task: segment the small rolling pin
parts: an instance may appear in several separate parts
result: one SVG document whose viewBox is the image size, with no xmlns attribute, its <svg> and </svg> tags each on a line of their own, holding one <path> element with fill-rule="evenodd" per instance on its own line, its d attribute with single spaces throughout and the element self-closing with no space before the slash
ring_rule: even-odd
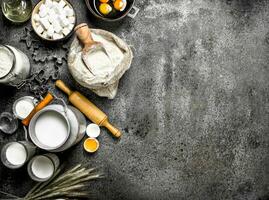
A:
<svg viewBox="0 0 269 200">
<path fill-rule="evenodd" d="M 113 135 L 114 136 L 118 138 L 121 136 L 121 132 L 116 128 L 112 125 L 110 123 L 106 114 L 103 112 L 96 106 L 80 93 L 76 91 L 73 91 L 68 88 L 63 81 L 59 80 L 56 81 L 56 86 L 69 96 L 69 101 L 83 113 L 87 116 L 88 120 L 89 119 L 97 125 L 106 127 Z"/>
<path fill-rule="evenodd" d="M 31 112 L 26 118 L 22 120 L 22 124 L 26 126 L 28 126 L 30 122 L 30 121 L 35 114 L 42 109 L 51 102 L 54 98 L 52 94 L 50 93 L 48 93 L 45 97 L 45 98 L 40 101 L 34 108 Z"/>
</svg>

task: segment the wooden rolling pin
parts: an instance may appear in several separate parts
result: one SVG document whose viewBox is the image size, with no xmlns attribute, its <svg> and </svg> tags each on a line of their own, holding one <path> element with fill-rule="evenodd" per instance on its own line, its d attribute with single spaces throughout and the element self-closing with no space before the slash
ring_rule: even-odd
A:
<svg viewBox="0 0 269 200">
<path fill-rule="evenodd" d="M 87 116 L 88 120 L 89 119 L 97 125 L 106 127 L 113 135 L 113 136 L 117 137 L 117 138 L 121 136 L 121 132 L 116 128 L 112 125 L 109 123 L 107 115 L 91 102 L 84 96 L 80 93 L 79 92 L 70 90 L 64 83 L 63 81 L 59 80 L 56 81 L 56 86 L 69 96 L 69 101 L 83 113 Z"/>
<path fill-rule="evenodd" d="M 51 102 L 54 98 L 52 94 L 50 93 L 48 93 L 45 97 L 45 98 L 40 101 L 31 112 L 26 118 L 22 120 L 22 124 L 26 126 L 28 126 L 30 122 L 30 121 L 35 114 Z"/>
</svg>

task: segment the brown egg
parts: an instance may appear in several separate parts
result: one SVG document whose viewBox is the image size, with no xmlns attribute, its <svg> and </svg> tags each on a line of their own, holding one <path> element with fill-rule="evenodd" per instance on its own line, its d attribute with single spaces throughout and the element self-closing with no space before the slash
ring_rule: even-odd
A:
<svg viewBox="0 0 269 200">
<path fill-rule="evenodd" d="M 126 0 L 115 0 L 113 6 L 114 4 L 114 8 L 119 11 L 122 11 L 126 8 L 127 2 Z"/>
</svg>

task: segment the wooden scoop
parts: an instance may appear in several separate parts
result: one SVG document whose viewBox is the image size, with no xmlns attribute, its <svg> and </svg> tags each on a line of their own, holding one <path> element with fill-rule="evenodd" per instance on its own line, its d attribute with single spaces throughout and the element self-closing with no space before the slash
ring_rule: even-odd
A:
<svg viewBox="0 0 269 200">
<path fill-rule="evenodd" d="M 75 31 L 77 36 L 80 41 L 84 46 L 82 50 L 82 59 L 84 63 L 88 68 L 93 75 L 94 75 L 92 68 L 88 62 L 87 61 L 87 56 L 92 53 L 98 51 L 103 51 L 107 56 L 110 60 L 110 57 L 108 53 L 104 47 L 102 43 L 94 41 L 91 34 L 90 30 L 87 24 L 85 23 L 81 23 L 83 24 L 80 24 L 75 27 Z"/>
<path fill-rule="evenodd" d="M 48 93 L 44 99 L 41 99 L 43 100 L 39 102 L 27 117 L 23 120 L 22 119 L 22 123 L 24 126 L 28 126 L 30 122 L 30 121 L 35 114 L 42 109 L 51 102 L 54 98 L 52 94 L 50 93 Z"/>
</svg>

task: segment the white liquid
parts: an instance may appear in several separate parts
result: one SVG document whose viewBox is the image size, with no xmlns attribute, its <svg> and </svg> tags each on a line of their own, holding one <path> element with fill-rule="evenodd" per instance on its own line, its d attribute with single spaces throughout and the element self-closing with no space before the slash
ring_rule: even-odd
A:
<svg viewBox="0 0 269 200">
<path fill-rule="evenodd" d="M 52 176 L 54 171 L 54 166 L 51 160 L 48 158 L 44 156 L 39 156 L 35 158 L 32 164 L 31 169 L 34 175 L 39 178 L 43 179 L 48 178 Z"/>
<path fill-rule="evenodd" d="M 13 65 L 13 55 L 5 48 L 1 48 L 0 46 L 0 77 L 3 77 L 7 75 L 10 71 Z"/>
<path fill-rule="evenodd" d="M 9 146 L 8 147 L 6 151 L 6 157 L 9 162 L 14 165 L 20 165 L 24 164 L 27 158 L 27 153 L 23 145 L 19 143 L 14 143 Z"/>
<path fill-rule="evenodd" d="M 19 117 L 23 119 L 27 117 L 34 108 L 34 104 L 31 102 L 29 101 L 31 100 L 29 100 L 24 99 L 20 101 L 16 104 L 15 109 L 16 113 Z"/>
<path fill-rule="evenodd" d="M 41 143 L 52 148 L 56 148 L 63 144 L 68 136 L 68 128 L 67 123 L 63 116 L 56 112 L 52 111 L 47 111 L 40 115 L 36 122 L 35 128 L 36 136 L 40 143 Z"/>
</svg>

